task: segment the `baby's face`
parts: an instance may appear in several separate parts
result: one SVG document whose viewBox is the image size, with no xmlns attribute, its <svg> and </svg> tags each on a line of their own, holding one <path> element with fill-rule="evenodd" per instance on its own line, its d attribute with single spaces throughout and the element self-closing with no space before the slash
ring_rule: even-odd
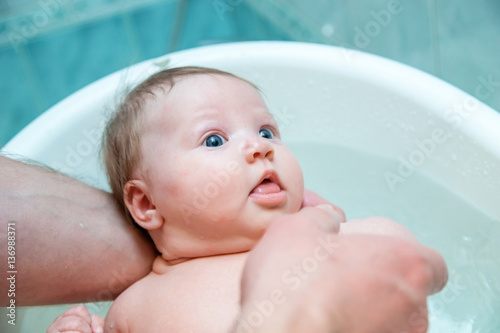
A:
<svg viewBox="0 0 500 333">
<path fill-rule="evenodd" d="M 224 253 L 231 253 L 249 250 L 262 235 L 267 227 L 279 215 L 299 211 L 303 196 L 303 176 L 298 162 L 286 146 L 282 143 L 277 125 L 257 90 L 244 81 L 221 75 L 198 75 L 180 79 L 162 100 L 158 102 L 157 109 L 148 114 L 146 135 L 142 139 L 142 172 L 155 212 L 164 219 L 161 242 L 157 247 L 167 258 L 195 257 Z"/>
</svg>

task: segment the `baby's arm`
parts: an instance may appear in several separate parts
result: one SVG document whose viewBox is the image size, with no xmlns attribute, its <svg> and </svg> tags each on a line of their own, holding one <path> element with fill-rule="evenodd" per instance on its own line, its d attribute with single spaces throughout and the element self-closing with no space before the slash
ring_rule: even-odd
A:
<svg viewBox="0 0 500 333">
<path fill-rule="evenodd" d="M 131 312 L 126 310 L 127 305 L 123 302 L 123 298 L 121 299 L 120 297 L 114 301 L 105 318 L 104 322 L 105 332 L 108 333 L 128 333 L 129 331 L 125 318 L 129 318 Z M 131 304 L 135 304 L 132 301 Z"/>
<path fill-rule="evenodd" d="M 56 318 L 47 330 L 47 333 L 79 332 L 80 333 L 103 333 L 104 322 L 103 318 L 97 315 L 91 315 L 86 307 L 82 305 L 72 307 Z"/>
</svg>

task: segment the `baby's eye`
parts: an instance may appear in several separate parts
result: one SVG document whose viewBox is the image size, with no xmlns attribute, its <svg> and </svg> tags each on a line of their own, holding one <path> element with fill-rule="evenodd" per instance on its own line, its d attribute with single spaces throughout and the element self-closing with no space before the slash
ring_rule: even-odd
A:
<svg viewBox="0 0 500 333">
<path fill-rule="evenodd" d="M 204 142 L 204 146 L 209 147 L 217 147 L 223 145 L 226 141 L 224 138 L 219 135 L 210 135 Z"/>
<path fill-rule="evenodd" d="M 262 129 L 259 131 L 259 135 L 264 138 L 269 139 L 273 139 L 274 137 L 273 133 L 270 130 L 266 129 Z"/>
</svg>

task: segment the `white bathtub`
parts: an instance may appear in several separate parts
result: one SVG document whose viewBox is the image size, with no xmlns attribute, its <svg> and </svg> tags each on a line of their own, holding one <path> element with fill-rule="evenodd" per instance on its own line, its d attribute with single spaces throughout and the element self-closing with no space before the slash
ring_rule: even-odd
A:
<svg viewBox="0 0 500 333">
<path fill-rule="evenodd" d="M 500 231 L 500 115 L 480 101 L 488 92 L 488 87 L 478 85 L 475 98 L 436 78 L 396 62 L 359 52 L 340 48 L 300 43 L 276 42 L 249 42 L 205 47 L 179 52 L 144 62 L 104 78 L 70 96 L 49 110 L 22 131 L 3 148 L 5 152 L 27 156 L 102 188 L 107 187 L 98 156 L 100 131 L 108 113 L 126 82 L 135 83 L 165 66 L 200 65 L 229 71 L 246 78 L 260 86 L 280 126 L 285 140 L 296 154 L 303 168 L 307 187 L 318 192 L 344 208 L 349 218 L 373 215 L 384 215 L 394 218 L 412 230 L 422 242 L 436 248 L 442 252 L 450 268 L 450 282 L 443 292 L 430 298 L 430 332 L 500 332 L 500 264 L 498 260 Z M 16 332 L 45 332 L 46 327 L 64 307 L 41 307 L 22 310 L 21 323 Z M 94 309 L 104 315 L 108 304 L 93 304 Z"/>
</svg>

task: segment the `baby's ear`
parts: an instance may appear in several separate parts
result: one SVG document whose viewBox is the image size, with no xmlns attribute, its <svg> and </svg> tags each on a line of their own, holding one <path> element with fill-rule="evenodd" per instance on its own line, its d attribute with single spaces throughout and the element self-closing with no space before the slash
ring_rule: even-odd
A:
<svg viewBox="0 0 500 333">
<path fill-rule="evenodd" d="M 148 187 L 144 181 L 138 180 L 130 180 L 125 184 L 124 191 L 124 201 L 135 222 L 140 226 L 147 230 L 153 230 L 161 227 L 163 223 L 163 219 L 160 214 L 158 214 L 149 194 Z"/>
</svg>

